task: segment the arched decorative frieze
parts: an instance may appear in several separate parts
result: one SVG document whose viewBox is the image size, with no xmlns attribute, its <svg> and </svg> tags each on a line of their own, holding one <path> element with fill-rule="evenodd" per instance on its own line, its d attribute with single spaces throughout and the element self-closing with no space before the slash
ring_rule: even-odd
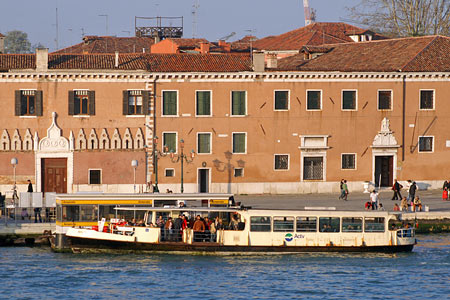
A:
<svg viewBox="0 0 450 300">
<path fill-rule="evenodd" d="M 110 141 L 106 128 L 103 128 L 100 136 L 99 147 L 101 149 L 109 149 L 110 147 Z"/>
<path fill-rule="evenodd" d="M 56 112 L 52 112 L 52 122 L 51 126 L 47 130 L 47 136 L 38 142 L 37 133 L 35 135 L 36 139 L 35 140 L 35 146 L 38 145 L 36 151 L 45 152 L 65 152 L 69 150 L 69 144 L 66 138 L 61 135 L 61 129 L 57 126 L 56 119 Z"/>
<path fill-rule="evenodd" d="M 14 151 L 21 151 L 22 149 L 22 142 L 19 131 L 18 129 L 15 129 L 13 136 L 11 140 L 11 150 Z"/>
<path fill-rule="evenodd" d="M 22 148 L 25 151 L 32 151 L 33 149 L 33 138 L 31 133 L 29 129 L 27 129 L 25 134 L 24 137 Z"/>
<path fill-rule="evenodd" d="M 97 135 L 95 129 L 92 129 L 89 135 L 87 148 L 91 150 L 96 149 L 98 149 L 98 140 Z"/>
<path fill-rule="evenodd" d="M 113 135 L 111 139 L 111 149 L 121 149 L 122 143 L 119 131 L 117 128 L 114 131 Z"/>
<path fill-rule="evenodd" d="M 135 135 L 134 142 L 134 149 L 142 149 L 144 145 L 144 140 L 143 133 L 141 129 L 142 128 L 138 128 Z"/>
<path fill-rule="evenodd" d="M 73 131 L 70 131 L 69 140 L 69 147 L 70 151 L 73 151 L 75 147 L 74 146 L 74 142 L 75 144 L 74 139 L 75 141 Z"/>
<path fill-rule="evenodd" d="M 34 151 L 38 151 L 39 147 L 39 139 L 37 131 L 36 131 L 34 135 L 33 142 L 33 149 Z"/>
<path fill-rule="evenodd" d="M 131 133 L 129 128 L 126 128 L 124 136 L 122 142 L 122 148 L 125 149 L 132 149 L 133 147 L 133 141 Z"/>
<path fill-rule="evenodd" d="M 10 149 L 10 140 L 8 132 L 6 129 L 4 129 L 1 137 L 0 144 L 0 150 L 7 151 L 11 150 Z"/>
<path fill-rule="evenodd" d="M 82 150 L 87 148 L 87 142 L 85 134 L 83 130 L 84 129 L 80 129 L 79 133 L 76 139 L 75 148 L 77 150 Z"/>
</svg>

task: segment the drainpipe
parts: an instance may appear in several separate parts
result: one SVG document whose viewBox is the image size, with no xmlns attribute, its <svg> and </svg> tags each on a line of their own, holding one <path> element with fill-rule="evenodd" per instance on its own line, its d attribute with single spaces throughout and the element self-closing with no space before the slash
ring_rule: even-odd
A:
<svg viewBox="0 0 450 300">
<path fill-rule="evenodd" d="M 402 102 L 403 100 L 402 109 L 402 163 L 405 159 L 405 136 L 406 116 L 405 118 L 406 110 L 406 75 L 403 75 L 402 80 L 402 91 L 403 89 L 402 95 L 403 97 Z"/>
<path fill-rule="evenodd" d="M 152 148 L 153 152 L 153 171 L 155 174 L 155 186 L 157 187 L 157 191 L 153 190 L 153 192 L 159 192 L 158 186 L 157 171 L 158 173 L 157 167 L 158 169 L 157 162 L 158 158 L 155 150 L 156 150 L 155 138 L 156 134 L 156 121 L 157 95 L 157 82 L 158 78 L 157 75 L 153 81 L 153 89 L 152 87 L 153 93 L 153 136 L 152 140 L 153 146 Z"/>
</svg>

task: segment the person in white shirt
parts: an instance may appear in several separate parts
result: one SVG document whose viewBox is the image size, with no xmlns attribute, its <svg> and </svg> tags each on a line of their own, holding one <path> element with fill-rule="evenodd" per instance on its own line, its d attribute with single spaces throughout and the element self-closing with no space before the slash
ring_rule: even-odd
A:
<svg viewBox="0 0 450 300">
<path fill-rule="evenodd" d="M 378 208 L 378 194 L 376 190 L 375 189 L 371 192 L 370 197 L 372 205 L 372 210 L 377 210 Z"/>
</svg>

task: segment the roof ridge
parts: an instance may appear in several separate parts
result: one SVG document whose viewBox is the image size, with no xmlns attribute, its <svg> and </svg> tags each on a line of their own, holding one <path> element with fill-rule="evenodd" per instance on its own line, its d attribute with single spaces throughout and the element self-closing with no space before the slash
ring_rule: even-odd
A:
<svg viewBox="0 0 450 300">
<path fill-rule="evenodd" d="M 429 43 L 419 51 L 418 52 L 415 56 L 399 69 L 399 71 L 403 70 L 405 68 L 413 61 L 422 53 L 431 45 L 432 45 L 434 41 L 439 37 L 437 36 L 435 36 Z"/>
</svg>

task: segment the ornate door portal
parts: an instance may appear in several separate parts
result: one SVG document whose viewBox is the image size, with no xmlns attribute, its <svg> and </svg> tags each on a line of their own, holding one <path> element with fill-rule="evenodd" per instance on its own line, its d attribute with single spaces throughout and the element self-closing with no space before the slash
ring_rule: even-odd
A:
<svg viewBox="0 0 450 300">
<path fill-rule="evenodd" d="M 44 158 L 41 163 L 42 169 L 42 189 L 43 193 L 48 192 L 67 193 L 67 158 Z"/>
</svg>

